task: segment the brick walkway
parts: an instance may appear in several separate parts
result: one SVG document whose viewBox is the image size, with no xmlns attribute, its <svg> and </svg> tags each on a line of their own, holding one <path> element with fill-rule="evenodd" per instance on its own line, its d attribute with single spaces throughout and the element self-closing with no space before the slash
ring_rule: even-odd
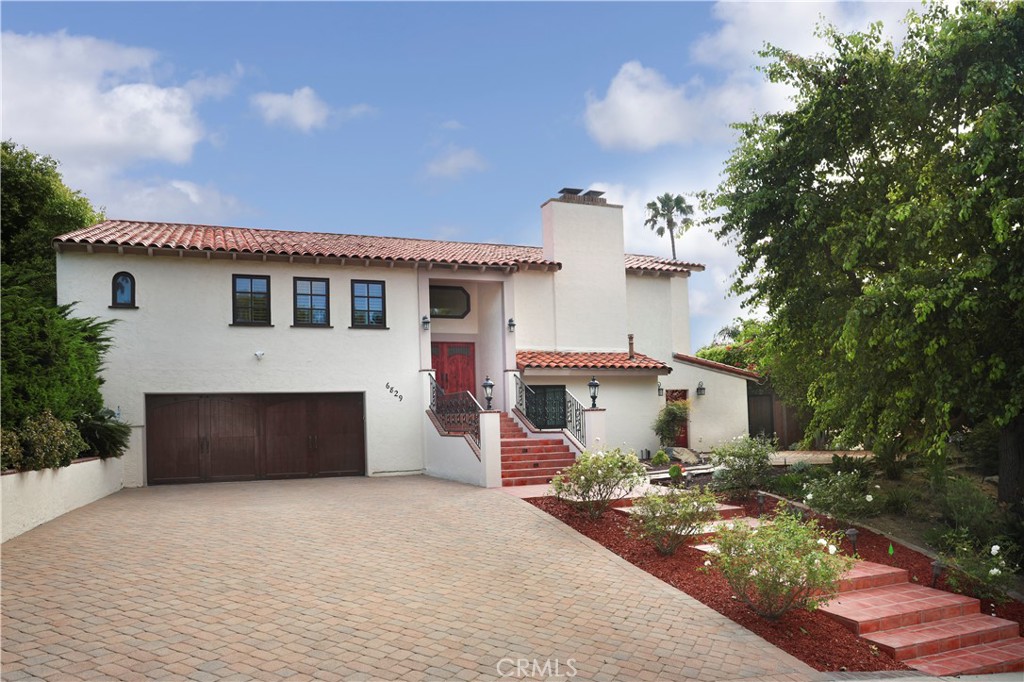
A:
<svg viewBox="0 0 1024 682">
<path fill-rule="evenodd" d="M 528 504 L 506 494 L 422 477 L 333 479 L 158 487 L 123 491 L 6 542 L 2 547 L 3 679 L 10 682 L 31 677 L 58 679 L 319 679 L 483 679 L 543 677 L 535 673 L 578 671 L 577 679 L 817 680 L 821 675 L 742 628 L 579 535 Z"/>
</svg>

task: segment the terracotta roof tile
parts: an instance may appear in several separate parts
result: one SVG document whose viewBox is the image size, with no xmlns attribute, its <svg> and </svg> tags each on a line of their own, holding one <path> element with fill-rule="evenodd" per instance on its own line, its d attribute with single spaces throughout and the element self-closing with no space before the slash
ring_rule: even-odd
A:
<svg viewBox="0 0 1024 682">
<path fill-rule="evenodd" d="M 530 368 L 539 369 L 577 369 L 600 370 L 616 369 L 627 370 L 664 370 L 660 373 L 669 373 L 672 369 L 659 360 L 637 353 L 630 359 L 628 352 L 577 352 L 532 350 L 517 352 L 517 365 L 520 371 Z"/>
<path fill-rule="evenodd" d="M 704 367 L 715 370 L 738 375 L 750 379 L 760 380 L 762 376 L 756 372 L 713 361 L 708 360 L 694 356 L 676 353 L 672 355 L 676 361 Z"/>
<path fill-rule="evenodd" d="M 645 255 L 627 254 L 625 258 L 626 270 L 643 271 L 674 272 L 697 271 L 704 271 L 706 266 L 696 263 L 691 263 Z"/>
</svg>

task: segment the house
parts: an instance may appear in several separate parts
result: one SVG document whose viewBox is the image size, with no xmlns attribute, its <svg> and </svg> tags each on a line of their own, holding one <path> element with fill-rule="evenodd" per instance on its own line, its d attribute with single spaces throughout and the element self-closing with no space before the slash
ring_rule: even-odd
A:
<svg viewBox="0 0 1024 682">
<path fill-rule="evenodd" d="M 665 400 L 692 398 L 691 423 L 678 444 L 704 451 L 747 430 L 746 379 L 731 368 L 690 357 L 688 281 L 703 265 L 624 253 L 622 207 L 607 203 L 600 192 L 565 189 L 541 206 L 543 246 L 538 247 L 111 220 L 56 238 L 59 303 L 75 302 L 77 315 L 116 319 L 102 387 L 106 403 L 135 428 L 123 464 L 124 485 L 318 476 L 430 474 L 481 485 L 542 482 L 584 448 L 621 446 L 642 451 L 658 448 L 651 424 Z"/>
</svg>

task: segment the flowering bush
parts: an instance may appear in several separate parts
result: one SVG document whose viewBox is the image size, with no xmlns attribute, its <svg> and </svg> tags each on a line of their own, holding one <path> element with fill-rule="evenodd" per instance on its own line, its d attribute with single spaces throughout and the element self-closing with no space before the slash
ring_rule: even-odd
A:
<svg viewBox="0 0 1024 682">
<path fill-rule="evenodd" d="M 881 502 L 874 499 L 879 490 L 879 486 L 870 487 L 857 470 L 846 473 L 840 472 L 824 478 L 808 481 L 803 487 L 805 503 L 814 510 L 830 515 L 839 520 L 850 521 L 875 515 L 880 512 Z"/>
<path fill-rule="evenodd" d="M 600 518 L 615 500 L 624 498 L 646 480 L 646 470 L 633 452 L 624 453 L 619 449 L 604 452 L 584 452 L 577 456 L 575 463 L 561 472 L 552 479 L 551 486 L 555 496 L 588 513 L 591 518 Z"/>
<path fill-rule="evenodd" d="M 943 540 L 943 544 L 951 548 L 950 552 L 943 555 L 942 559 L 949 569 L 946 580 L 951 589 L 959 593 L 968 593 L 980 599 L 988 599 L 1000 603 L 1008 600 L 1008 591 L 1015 586 L 1015 573 L 1019 568 L 1012 558 L 1016 553 L 1016 548 L 1008 542 L 978 548 L 967 530 L 959 529 L 947 533 Z"/>
<path fill-rule="evenodd" d="M 716 533 L 716 544 L 719 552 L 707 560 L 720 570 L 736 596 L 764 618 L 775 620 L 794 607 L 813 610 L 836 594 L 840 577 L 853 565 L 853 559 L 837 552 L 842 534 L 824 532 L 814 519 L 804 522 L 798 515 L 787 512 L 781 504 L 771 523 L 753 529 L 744 524 L 727 524 Z"/>
<path fill-rule="evenodd" d="M 688 490 L 672 486 L 663 493 L 651 493 L 635 500 L 632 507 L 634 524 L 630 534 L 641 539 L 650 541 L 661 555 L 671 555 L 692 537 L 703 532 L 705 527 L 719 516 L 715 496 L 707 489 Z"/>
<path fill-rule="evenodd" d="M 716 472 L 715 480 L 717 485 L 725 489 L 738 489 L 745 493 L 753 486 L 762 484 L 771 466 L 771 455 L 778 449 L 772 440 L 762 437 L 741 436 L 712 450 L 712 464 L 723 468 Z"/>
<path fill-rule="evenodd" d="M 88 446 L 73 423 L 59 420 L 47 409 L 40 414 L 26 418 L 18 432 L 18 436 L 24 449 L 21 464 L 22 470 L 47 468 L 68 466 L 74 458 L 87 449 Z"/>
</svg>

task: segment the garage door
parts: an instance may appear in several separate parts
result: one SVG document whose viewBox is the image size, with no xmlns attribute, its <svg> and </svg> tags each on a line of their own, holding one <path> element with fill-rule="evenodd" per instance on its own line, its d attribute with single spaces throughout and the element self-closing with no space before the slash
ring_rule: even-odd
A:
<svg viewBox="0 0 1024 682">
<path fill-rule="evenodd" d="M 146 398 L 147 482 L 151 484 L 351 475 L 364 475 L 365 469 L 364 408 L 362 394 L 205 394 L 201 395 L 151 395 Z"/>
</svg>

